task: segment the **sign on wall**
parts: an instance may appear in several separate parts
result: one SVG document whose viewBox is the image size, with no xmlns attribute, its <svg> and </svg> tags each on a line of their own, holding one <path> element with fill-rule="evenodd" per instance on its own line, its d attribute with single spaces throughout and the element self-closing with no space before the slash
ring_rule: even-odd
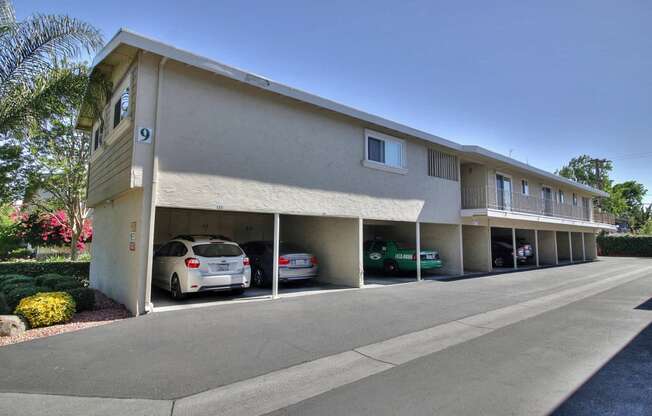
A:
<svg viewBox="0 0 652 416">
<path fill-rule="evenodd" d="M 147 127 L 141 127 L 138 129 L 137 142 L 140 143 L 146 144 L 150 144 L 152 143 L 153 135 L 152 129 Z"/>
<path fill-rule="evenodd" d="M 129 250 L 131 251 L 135 251 L 136 247 L 136 222 L 132 222 L 130 223 L 129 244 Z"/>
</svg>

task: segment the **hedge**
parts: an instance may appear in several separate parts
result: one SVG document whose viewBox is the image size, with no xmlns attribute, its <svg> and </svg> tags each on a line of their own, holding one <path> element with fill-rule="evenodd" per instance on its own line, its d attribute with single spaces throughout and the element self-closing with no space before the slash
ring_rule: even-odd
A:
<svg viewBox="0 0 652 416">
<path fill-rule="evenodd" d="M 31 328 L 44 327 L 67 322 L 71 319 L 75 311 L 76 307 L 75 301 L 70 294 L 62 292 L 52 292 L 48 293 L 39 293 L 22 299 L 16 308 L 15 314 L 22 316 L 29 322 Z"/>
<path fill-rule="evenodd" d="M 95 305 L 95 293 L 93 289 L 87 288 L 75 288 L 64 291 L 72 296 L 76 304 L 76 311 L 80 312 L 88 310 L 93 310 Z"/>
<path fill-rule="evenodd" d="M 597 242 L 600 254 L 606 256 L 620 256 L 643 257 L 652 257 L 652 236 L 648 235 L 632 235 L 628 234 L 608 235 L 604 234 L 597 237 Z"/>
<path fill-rule="evenodd" d="M 81 280 L 88 280 L 89 276 L 89 262 L 75 262 L 71 261 L 57 262 L 23 261 L 15 262 L 0 262 L 0 275 L 15 274 L 30 276 L 34 277 L 45 274 L 57 274 L 67 276 L 72 276 Z"/>
</svg>

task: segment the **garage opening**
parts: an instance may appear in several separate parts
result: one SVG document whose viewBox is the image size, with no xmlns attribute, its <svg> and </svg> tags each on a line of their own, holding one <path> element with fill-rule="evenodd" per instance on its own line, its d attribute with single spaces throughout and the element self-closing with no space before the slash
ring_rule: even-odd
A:
<svg viewBox="0 0 652 416">
<path fill-rule="evenodd" d="M 565 232 L 557 231 L 556 234 L 558 263 L 567 263 L 571 262 L 571 250 L 570 243 L 569 232 Z"/>
<path fill-rule="evenodd" d="M 536 256 L 537 256 L 536 250 L 535 231 L 526 229 L 515 229 L 518 268 L 531 268 L 537 266 Z"/>
<path fill-rule="evenodd" d="M 462 237 L 463 251 L 464 273 L 491 272 L 492 268 L 490 227 L 471 225 L 462 225 Z"/>
<path fill-rule="evenodd" d="M 360 253 L 359 220 L 355 218 L 344 218 L 290 215 L 281 215 L 280 220 L 281 252 L 281 260 L 287 256 L 288 267 L 279 267 L 280 293 L 286 293 L 307 288 L 323 290 L 342 288 L 362 287 L 362 281 L 360 273 Z"/>
<path fill-rule="evenodd" d="M 156 309 L 184 305 L 194 305 L 208 302 L 271 297 L 271 287 L 255 287 L 251 285 L 251 274 L 247 278 L 247 288 L 242 288 L 240 284 L 243 280 L 244 264 L 234 264 L 238 254 L 247 255 L 242 251 L 243 243 L 250 241 L 272 241 L 274 233 L 273 218 L 271 214 L 164 208 L 157 208 L 156 212 L 152 274 L 151 301 Z M 240 248 L 216 252 L 209 248 L 193 248 L 203 242 L 215 242 L 226 241 L 238 244 Z M 218 274 L 232 277 L 224 278 L 208 278 L 195 282 L 188 282 L 189 270 L 198 276 L 208 276 L 217 274 L 216 269 L 230 267 L 228 271 Z M 173 295 L 173 285 L 179 285 L 183 293 L 177 300 Z M 197 264 L 185 265 L 186 258 L 202 259 Z M 176 239 L 179 244 L 172 244 Z"/>
<path fill-rule="evenodd" d="M 386 285 L 411 282 L 416 281 L 416 224 L 411 222 L 364 220 L 363 225 L 363 258 L 364 286 Z M 422 270 L 422 275 L 426 271 Z"/>
<path fill-rule="evenodd" d="M 572 260 L 575 262 L 579 262 L 584 261 L 584 250 L 583 233 L 579 232 L 571 232 L 571 238 Z"/>
<path fill-rule="evenodd" d="M 555 231 L 542 230 L 538 230 L 538 243 L 537 245 L 539 257 L 539 266 L 551 266 L 557 264 L 556 241 L 556 235 Z"/>
<path fill-rule="evenodd" d="M 584 240 L 586 259 L 588 261 L 592 261 L 597 258 L 597 254 L 596 235 L 593 233 L 584 233 Z"/>
<path fill-rule="evenodd" d="M 494 271 L 508 270 L 514 268 L 513 243 L 512 228 L 491 227 L 491 243 L 492 263 Z"/>
</svg>

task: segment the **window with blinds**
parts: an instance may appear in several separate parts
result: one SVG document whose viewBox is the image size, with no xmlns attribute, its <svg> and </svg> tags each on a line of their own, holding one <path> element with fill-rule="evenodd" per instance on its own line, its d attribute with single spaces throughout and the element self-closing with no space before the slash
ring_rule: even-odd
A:
<svg viewBox="0 0 652 416">
<path fill-rule="evenodd" d="M 449 180 L 459 181 L 457 157 L 453 155 L 448 154 L 432 149 L 428 149 L 428 174 L 429 176 L 441 178 Z"/>
</svg>

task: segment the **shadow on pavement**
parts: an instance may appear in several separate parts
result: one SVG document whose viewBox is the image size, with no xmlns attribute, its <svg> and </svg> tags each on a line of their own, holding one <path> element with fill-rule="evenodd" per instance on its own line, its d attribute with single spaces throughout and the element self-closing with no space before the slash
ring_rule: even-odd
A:
<svg viewBox="0 0 652 416">
<path fill-rule="evenodd" d="M 652 414 L 652 352 L 652 323 L 642 330 L 642 331 L 550 414 L 555 416 L 586 415 L 596 416 L 607 415 L 617 415 L 640 416 Z M 652 309 L 652 298 L 636 308 L 648 310 Z"/>
</svg>

